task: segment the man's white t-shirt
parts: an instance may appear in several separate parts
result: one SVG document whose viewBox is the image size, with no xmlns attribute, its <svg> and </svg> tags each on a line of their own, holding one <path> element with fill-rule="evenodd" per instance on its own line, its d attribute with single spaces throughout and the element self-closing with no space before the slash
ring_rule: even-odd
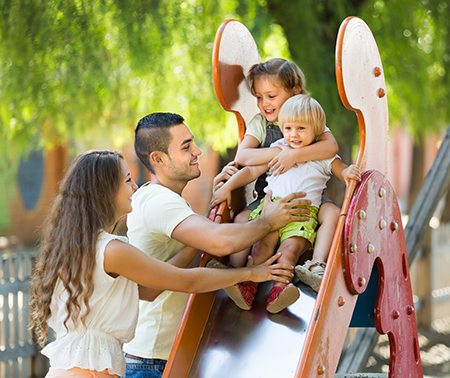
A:
<svg viewBox="0 0 450 378">
<path fill-rule="evenodd" d="M 167 261 L 179 252 L 185 245 L 171 238 L 172 233 L 178 224 L 194 213 L 186 200 L 171 190 L 163 186 L 155 184 L 146 184 L 137 190 L 132 198 L 132 212 L 128 215 L 127 222 L 129 243 L 137 247 L 150 256 L 162 261 Z M 140 301 L 139 317 L 134 340 L 124 345 L 123 349 L 126 353 L 145 358 L 168 359 L 181 319 L 189 294 L 168 291 L 164 291 L 152 302 Z"/>
</svg>

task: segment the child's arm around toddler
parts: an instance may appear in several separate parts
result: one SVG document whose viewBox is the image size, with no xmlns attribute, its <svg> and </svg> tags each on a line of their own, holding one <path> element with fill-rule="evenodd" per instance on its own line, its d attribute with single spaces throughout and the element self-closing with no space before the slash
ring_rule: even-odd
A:
<svg viewBox="0 0 450 378">
<path fill-rule="evenodd" d="M 303 162 L 317 160 L 325 160 L 331 158 L 338 153 L 339 147 L 336 140 L 331 132 L 325 131 L 316 142 L 308 146 L 298 149 L 294 149 L 287 146 L 280 146 L 281 150 L 268 164 L 271 171 L 276 175 L 284 173 L 298 162 Z"/>
<path fill-rule="evenodd" d="M 323 160 L 330 159 L 338 153 L 339 147 L 332 133 L 326 130 L 315 143 L 300 149 L 294 149 L 288 146 L 281 146 L 278 148 L 259 148 L 259 141 L 254 137 L 250 135 L 246 135 L 239 147 L 235 161 L 239 164 L 243 166 L 264 164 L 268 162 L 269 169 L 277 175 L 285 172 L 297 163 L 315 160 Z"/>
</svg>

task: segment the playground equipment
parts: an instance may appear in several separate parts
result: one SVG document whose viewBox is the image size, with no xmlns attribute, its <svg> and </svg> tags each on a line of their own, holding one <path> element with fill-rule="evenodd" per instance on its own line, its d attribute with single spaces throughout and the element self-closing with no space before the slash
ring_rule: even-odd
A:
<svg viewBox="0 0 450 378">
<path fill-rule="evenodd" d="M 376 43 L 367 25 L 357 17 L 349 17 L 343 22 L 339 31 L 336 50 L 336 73 L 339 92 L 344 105 L 357 113 L 360 133 L 360 140 L 356 163 L 364 173 L 361 183 L 352 182 L 347 188 L 322 284 L 317 295 L 300 282 L 295 282 L 302 294 L 297 302 L 279 314 L 271 315 L 264 308 L 270 284 L 260 285 L 253 309 L 249 311 L 241 311 L 222 292 L 190 295 L 188 303 L 163 377 L 215 377 L 334 377 L 346 334 L 354 315 L 357 302 L 364 298 L 370 282 L 378 282 L 375 294 L 364 299 L 373 309 L 373 321 L 379 333 L 388 334 L 391 354 L 389 377 L 423 377 L 404 235 L 401 220 L 401 216 L 394 192 L 386 178 L 387 168 L 388 113 L 383 70 Z M 213 55 L 213 76 L 217 97 L 224 110 L 235 112 L 239 127 L 239 139 L 243 138 L 246 124 L 258 110 L 245 78 L 249 67 L 260 60 L 256 45 L 247 29 L 239 21 L 229 20 L 221 25 L 216 36 Z M 216 222 L 230 221 L 230 216 L 222 203 L 209 217 Z M 211 258 L 204 253 L 202 266 Z"/>
<path fill-rule="evenodd" d="M 67 146 L 57 146 L 49 150 L 45 151 L 40 150 L 32 152 L 26 161 L 21 161 L 19 165 L 17 179 L 18 188 L 11 197 L 8 192 L 7 201 L 7 216 L 10 220 L 10 234 L 15 236 L 22 243 L 31 244 L 36 242 L 38 232 L 37 231 L 42 223 L 52 202 L 54 191 L 62 177 L 63 173 L 67 166 L 69 158 Z"/>
</svg>

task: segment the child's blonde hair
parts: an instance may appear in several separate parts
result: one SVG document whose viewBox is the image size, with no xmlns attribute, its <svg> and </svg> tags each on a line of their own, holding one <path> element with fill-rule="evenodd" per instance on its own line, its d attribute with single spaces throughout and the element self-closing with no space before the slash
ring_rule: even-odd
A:
<svg viewBox="0 0 450 378">
<path fill-rule="evenodd" d="M 306 90 L 306 82 L 304 74 L 298 66 L 294 63 L 281 58 L 274 58 L 265 62 L 256 64 L 251 67 L 248 74 L 248 78 L 250 85 L 252 94 L 255 95 L 254 83 L 258 79 L 264 76 L 273 77 L 277 78 L 285 90 L 290 91 L 296 87 L 300 88 L 300 94 L 309 94 Z"/>
<path fill-rule="evenodd" d="M 301 95 L 296 95 L 288 99 L 283 105 L 280 110 L 279 117 L 279 127 L 283 130 L 285 123 L 296 123 L 301 122 L 309 123 L 313 128 L 315 135 L 318 136 L 322 134 L 325 130 L 326 118 L 324 110 L 316 100 L 308 95 L 300 94 Z"/>
</svg>

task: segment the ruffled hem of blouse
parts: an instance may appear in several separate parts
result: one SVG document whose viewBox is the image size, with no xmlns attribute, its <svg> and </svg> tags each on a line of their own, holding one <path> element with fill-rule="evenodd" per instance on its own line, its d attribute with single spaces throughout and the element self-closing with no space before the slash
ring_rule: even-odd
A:
<svg viewBox="0 0 450 378">
<path fill-rule="evenodd" d="M 96 331 L 87 331 L 87 333 L 74 335 L 70 334 L 59 338 L 42 349 L 42 353 L 50 359 L 50 366 L 54 369 L 62 369 L 67 370 L 76 367 L 92 370 L 102 371 L 108 369 L 109 374 L 125 375 L 125 361 L 122 352 L 122 345 L 117 339 L 105 333 Z"/>
</svg>

